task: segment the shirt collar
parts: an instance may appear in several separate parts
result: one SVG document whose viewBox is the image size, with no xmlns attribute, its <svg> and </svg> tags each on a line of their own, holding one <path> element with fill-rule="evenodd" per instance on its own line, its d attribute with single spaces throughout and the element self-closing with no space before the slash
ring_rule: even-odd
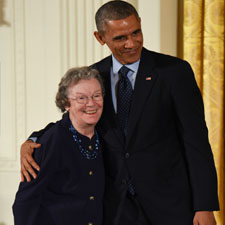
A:
<svg viewBox="0 0 225 225">
<path fill-rule="evenodd" d="M 112 53 L 112 69 L 114 77 L 117 73 L 118 75 L 118 73 L 120 69 L 120 68 L 124 65 L 120 63 L 113 55 Z M 140 61 L 140 59 L 134 63 L 130 64 L 126 64 L 125 66 L 129 68 L 132 72 L 133 70 L 133 73 L 137 73 Z"/>
</svg>

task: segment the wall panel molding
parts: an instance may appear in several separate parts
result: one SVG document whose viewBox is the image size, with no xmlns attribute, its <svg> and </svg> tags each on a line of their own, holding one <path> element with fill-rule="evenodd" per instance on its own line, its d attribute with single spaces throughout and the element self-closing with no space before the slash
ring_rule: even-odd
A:
<svg viewBox="0 0 225 225">
<path fill-rule="evenodd" d="M 71 0 L 61 1 L 61 9 L 60 13 L 61 23 L 61 50 L 62 54 L 61 59 L 62 64 L 61 68 L 63 73 L 69 68 L 76 66 L 90 65 L 106 56 L 110 54 L 107 46 L 102 46 L 98 43 L 93 34 L 96 29 L 95 24 L 94 17 L 97 10 L 103 3 L 108 1 L 97 0 L 93 1 L 87 0 L 76 0 L 78 1 Z"/>
<path fill-rule="evenodd" d="M 18 152 L 19 146 L 25 138 L 25 125 L 26 127 L 25 118 L 26 117 L 25 110 L 25 70 L 24 63 L 25 65 L 24 44 L 24 4 L 23 0 L 12 0 L 7 2 L 7 13 L 10 21 L 9 24 L 10 24 L 4 32 L 4 34 L 8 33 L 8 39 L 5 39 L 0 43 L 4 45 L 4 54 L 1 55 L 1 87 L 1 130 L 2 130 L 0 139 L 1 143 L 0 158 L 0 171 L 7 171 L 18 170 Z"/>
<path fill-rule="evenodd" d="M 15 26 L 14 41 L 15 39 L 14 46 L 15 67 L 16 95 L 16 146 L 15 150 L 17 158 L 17 162 L 19 159 L 19 152 L 20 146 L 24 141 L 26 137 L 25 135 L 26 127 L 26 76 L 25 61 L 26 57 L 25 52 L 25 25 L 24 27 L 25 21 L 25 15 L 24 0 L 14 0 L 14 5 L 15 5 L 14 9 L 15 21 L 14 19 Z"/>
</svg>

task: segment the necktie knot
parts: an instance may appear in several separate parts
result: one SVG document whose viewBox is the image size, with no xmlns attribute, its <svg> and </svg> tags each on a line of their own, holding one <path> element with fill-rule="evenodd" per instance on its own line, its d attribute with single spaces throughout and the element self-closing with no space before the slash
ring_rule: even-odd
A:
<svg viewBox="0 0 225 225">
<path fill-rule="evenodd" d="M 123 78 L 127 78 L 127 75 L 130 70 L 130 69 L 125 66 L 122 66 L 119 71 L 119 72 Z"/>
</svg>

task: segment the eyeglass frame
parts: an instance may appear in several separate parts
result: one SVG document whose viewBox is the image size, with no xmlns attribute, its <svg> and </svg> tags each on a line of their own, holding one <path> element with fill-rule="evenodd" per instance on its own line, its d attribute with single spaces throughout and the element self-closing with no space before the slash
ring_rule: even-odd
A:
<svg viewBox="0 0 225 225">
<path fill-rule="evenodd" d="M 77 98 L 68 97 L 68 99 L 75 100 L 77 103 L 85 105 L 88 104 L 88 103 L 91 98 L 93 102 L 98 102 L 103 100 L 104 94 L 105 93 L 97 93 L 95 94 L 91 95 L 93 96 L 87 96 L 82 94 L 79 96 Z M 101 96 L 98 96 L 102 98 L 98 100 L 94 99 L 95 95 L 99 95 Z M 78 98 L 80 97 L 84 97 L 84 102 L 78 102 L 81 100 L 77 99 Z"/>
</svg>

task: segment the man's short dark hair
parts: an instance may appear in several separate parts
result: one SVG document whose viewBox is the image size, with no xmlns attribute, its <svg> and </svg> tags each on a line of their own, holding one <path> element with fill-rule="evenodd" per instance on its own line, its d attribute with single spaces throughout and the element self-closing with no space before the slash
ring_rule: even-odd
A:
<svg viewBox="0 0 225 225">
<path fill-rule="evenodd" d="M 98 32 L 104 33 L 105 26 L 109 20 L 117 20 L 124 19 L 130 16 L 131 15 L 135 15 L 135 16 L 139 21 L 139 16 L 135 8 L 130 3 L 123 1 L 117 0 L 113 0 L 115 1 L 110 1 L 101 6 L 96 13 L 95 18 L 96 25 Z"/>
</svg>

